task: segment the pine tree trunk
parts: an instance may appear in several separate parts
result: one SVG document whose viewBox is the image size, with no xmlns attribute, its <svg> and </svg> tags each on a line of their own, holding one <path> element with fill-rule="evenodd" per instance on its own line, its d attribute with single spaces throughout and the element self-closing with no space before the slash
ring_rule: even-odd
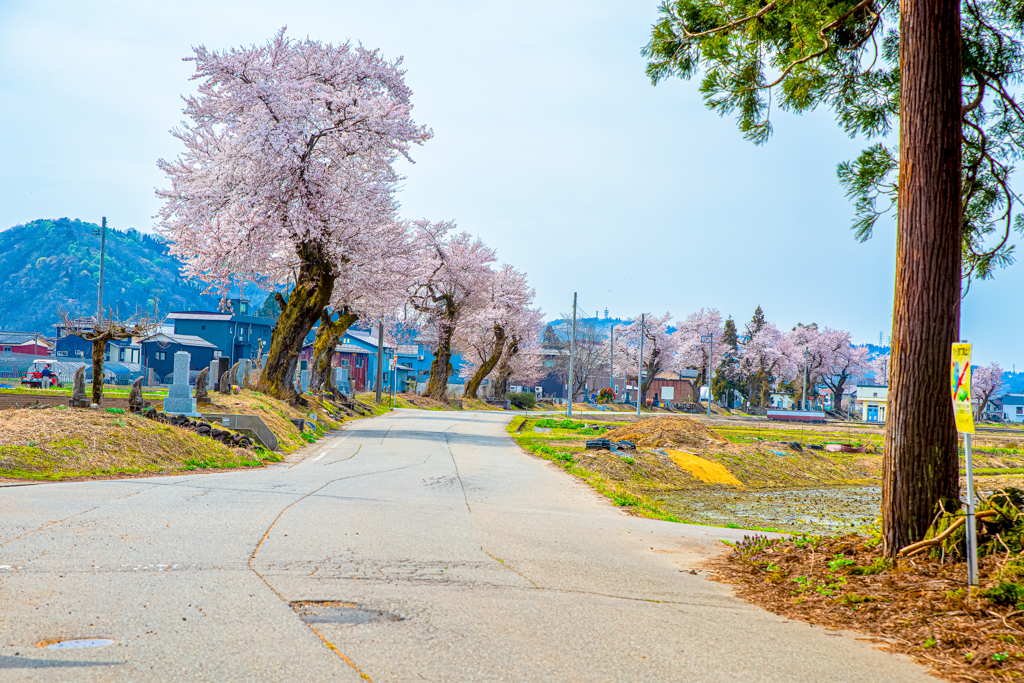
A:
<svg viewBox="0 0 1024 683">
<path fill-rule="evenodd" d="M 902 0 L 900 7 L 900 60 L 901 64 L 899 201 L 891 366 L 885 434 L 882 517 L 882 532 L 885 554 L 894 558 L 899 549 L 922 538 L 940 499 L 959 497 L 957 440 L 949 391 L 950 346 L 958 336 L 961 259 L 961 52 L 959 3 L 948 0 Z"/>
<path fill-rule="evenodd" d="M 482 381 L 487 377 L 497 364 L 501 356 L 504 349 L 505 337 L 505 331 L 500 325 L 494 325 L 494 349 L 491 355 L 484 361 L 464 388 L 463 398 L 477 398 L 477 394 Z M 499 398 L 496 394 L 495 398 Z"/>
<path fill-rule="evenodd" d="M 339 340 L 346 332 L 348 328 L 358 320 L 358 316 L 347 307 L 339 312 L 339 320 L 331 321 L 332 315 L 327 308 L 321 312 L 321 323 L 314 342 L 314 353 L 310 375 L 310 386 L 318 391 L 322 384 L 325 391 L 334 395 L 337 389 L 334 383 L 331 372 L 334 353 Z"/>
<path fill-rule="evenodd" d="M 302 264 L 296 283 L 283 307 L 272 337 L 266 365 L 263 369 L 260 381 L 261 390 L 279 399 L 295 402 L 299 399 L 293 384 L 295 369 L 306 337 L 330 300 L 335 280 L 335 269 L 320 246 L 305 243 L 297 250 Z"/>
<path fill-rule="evenodd" d="M 92 403 L 98 405 L 102 405 L 104 374 L 103 370 L 106 347 L 109 337 L 105 334 L 98 338 L 91 341 L 92 347 L 91 351 L 92 359 L 93 374 L 92 387 Z"/>
</svg>

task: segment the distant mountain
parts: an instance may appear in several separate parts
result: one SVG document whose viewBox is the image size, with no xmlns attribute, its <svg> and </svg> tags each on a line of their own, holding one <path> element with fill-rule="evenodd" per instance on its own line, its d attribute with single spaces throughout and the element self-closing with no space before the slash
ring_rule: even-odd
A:
<svg viewBox="0 0 1024 683">
<path fill-rule="evenodd" d="M 52 336 L 60 308 L 79 316 L 92 315 L 96 312 L 100 249 L 99 225 L 61 217 L 56 220 L 38 220 L 0 232 L 0 329 L 37 332 Z M 123 231 L 107 228 L 104 276 L 104 309 L 116 308 L 125 317 L 139 310 L 152 311 L 156 305 L 162 314 L 174 310 L 216 310 L 218 297 L 201 294 L 204 284 L 185 280 L 180 273 L 181 261 L 168 254 L 167 245 L 161 238 L 134 230 Z M 267 293 L 249 286 L 244 293 L 259 307 Z"/>
</svg>

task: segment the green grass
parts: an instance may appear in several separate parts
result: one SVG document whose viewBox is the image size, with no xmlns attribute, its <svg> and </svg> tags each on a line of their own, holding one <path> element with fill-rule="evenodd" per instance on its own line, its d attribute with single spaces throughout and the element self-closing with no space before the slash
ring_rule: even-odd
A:
<svg viewBox="0 0 1024 683">
<path fill-rule="evenodd" d="M 1024 468 L 974 468 L 972 472 L 976 475 L 984 476 L 999 475 L 1017 475 L 1024 474 Z M 966 470 L 961 468 L 960 473 L 962 474 L 966 474 Z"/>
</svg>

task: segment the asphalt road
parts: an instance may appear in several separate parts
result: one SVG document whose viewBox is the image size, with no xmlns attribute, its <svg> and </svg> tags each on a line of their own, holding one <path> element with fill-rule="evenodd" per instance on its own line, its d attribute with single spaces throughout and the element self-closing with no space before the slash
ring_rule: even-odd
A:
<svg viewBox="0 0 1024 683">
<path fill-rule="evenodd" d="M 908 660 L 877 651 L 871 644 L 772 615 L 732 597 L 729 588 L 688 571 L 715 549 L 714 538 L 742 538 L 742 532 L 631 518 L 549 463 L 524 455 L 505 434 L 508 413 L 405 411 L 354 423 L 292 464 L 257 471 L 0 488 L 0 681 L 361 681 L 580 681 L 935 681 Z M 89 649 L 48 649 L 40 641 L 106 638 L 116 643 Z"/>
</svg>

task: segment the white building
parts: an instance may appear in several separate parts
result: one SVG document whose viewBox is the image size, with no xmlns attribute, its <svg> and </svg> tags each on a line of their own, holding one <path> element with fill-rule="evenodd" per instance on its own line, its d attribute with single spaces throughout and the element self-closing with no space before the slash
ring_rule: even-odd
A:
<svg viewBox="0 0 1024 683">
<path fill-rule="evenodd" d="M 885 423 L 888 387 L 877 385 L 857 385 L 855 404 L 856 408 L 861 414 L 861 419 L 866 422 L 874 422 Z"/>
<path fill-rule="evenodd" d="M 1002 417 L 1004 422 L 1014 422 L 1019 423 L 1024 422 L 1024 394 L 1007 394 L 1002 397 Z"/>
</svg>

